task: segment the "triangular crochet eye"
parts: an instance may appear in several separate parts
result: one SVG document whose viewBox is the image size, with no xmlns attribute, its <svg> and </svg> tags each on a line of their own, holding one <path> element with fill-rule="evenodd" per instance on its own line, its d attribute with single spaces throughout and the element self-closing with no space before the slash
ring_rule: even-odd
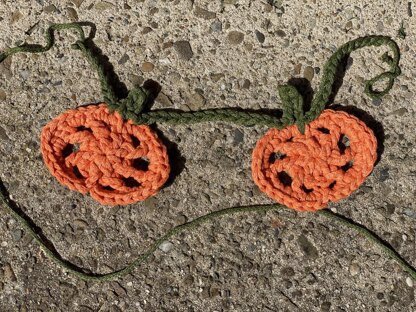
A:
<svg viewBox="0 0 416 312">
<path fill-rule="evenodd" d="M 137 158 L 132 161 L 132 167 L 138 170 L 145 171 L 147 171 L 149 168 L 149 160 L 145 158 Z"/>
<path fill-rule="evenodd" d="M 348 136 L 344 135 L 346 134 L 341 134 L 337 146 L 338 144 L 339 151 L 340 149 L 341 154 L 344 154 L 346 149 L 350 146 L 350 142 Z"/>
<path fill-rule="evenodd" d="M 344 172 L 346 172 L 351 168 L 353 167 L 353 161 L 348 161 L 346 164 L 340 167 Z"/>
<path fill-rule="evenodd" d="M 135 148 L 139 147 L 140 145 L 140 140 L 136 137 L 131 135 L 130 137 L 132 146 Z"/>
<path fill-rule="evenodd" d="M 287 172 L 283 171 L 282 171 L 278 173 L 278 178 L 280 181 L 284 186 L 291 186 L 293 181 L 291 177 Z"/>
<path fill-rule="evenodd" d="M 135 179 L 131 177 L 127 178 L 122 178 L 123 181 L 127 187 L 132 188 L 139 187 L 141 185 L 140 182 L 139 182 Z"/>
<path fill-rule="evenodd" d="M 77 152 L 79 149 L 79 144 L 67 144 L 64 149 L 62 149 L 61 153 L 64 158 L 68 157 L 69 156 L 73 153 Z"/>
<path fill-rule="evenodd" d="M 269 161 L 270 163 L 274 163 L 278 160 L 282 160 L 287 157 L 286 156 L 286 155 L 279 152 L 274 152 L 270 154 Z"/>
<path fill-rule="evenodd" d="M 90 133 L 92 133 L 92 129 L 88 127 L 83 126 L 80 126 L 76 127 L 76 130 L 79 131 L 86 131 Z"/>
<path fill-rule="evenodd" d="M 330 130 L 327 128 L 323 127 L 320 127 L 316 129 L 322 133 L 326 134 L 330 134 Z"/>
</svg>

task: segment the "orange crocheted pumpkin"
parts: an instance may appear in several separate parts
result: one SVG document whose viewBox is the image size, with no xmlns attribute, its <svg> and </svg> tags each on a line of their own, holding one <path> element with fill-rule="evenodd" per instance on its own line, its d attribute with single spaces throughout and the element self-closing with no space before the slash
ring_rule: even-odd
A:
<svg viewBox="0 0 416 312">
<path fill-rule="evenodd" d="M 337 201 L 348 196 L 359 187 L 371 172 L 377 157 L 377 141 L 372 131 L 359 119 L 343 111 L 324 110 L 319 117 L 306 126 L 304 135 L 299 132 L 297 126 L 293 125 L 282 130 L 270 129 L 263 138 L 259 140 L 253 152 L 252 159 L 252 176 L 258 187 L 270 197 L 282 204 L 299 211 L 315 211 L 326 207 L 329 202 Z"/>
<path fill-rule="evenodd" d="M 153 131 L 147 125 L 135 125 L 130 121 L 124 121 L 118 113 L 110 113 L 106 104 L 89 106 L 67 111 L 50 122 L 44 127 L 41 136 L 41 148 L 44 160 L 51 173 L 63 184 L 74 190 L 84 193 L 89 192 L 93 198 L 103 204 L 110 205 L 122 205 L 144 200 L 153 195 L 160 189 L 169 177 L 170 167 L 166 148 Z"/>
</svg>

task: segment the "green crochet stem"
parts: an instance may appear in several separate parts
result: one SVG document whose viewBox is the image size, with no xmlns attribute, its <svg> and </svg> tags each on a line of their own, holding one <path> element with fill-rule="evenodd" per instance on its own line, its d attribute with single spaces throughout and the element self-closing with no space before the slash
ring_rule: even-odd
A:
<svg viewBox="0 0 416 312">
<path fill-rule="evenodd" d="M 82 27 L 79 23 L 71 23 L 67 24 L 54 24 L 49 27 L 46 32 L 45 37 L 47 44 L 44 46 L 27 44 L 8 49 L 0 54 L 0 63 L 8 57 L 13 55 L 13 54 L 26 52 L 27 53 L 41 53 L 46 52 L 52 48 L 55 42 L 54 33 L 56 31 L 70 29 L 76 30 L 79 36 L 79 40 L 84 41 L 86 40 L 85 34 Z"/>
<path fill-rule="evenodd" d="M 328 103 L 333 88 L 336 72 L 342 60 L 352 52 L 362 47 L 387 45 L 393 52 L 392 58 L 387 54 L 383 55 L 383 61 L 387 63 L 391 69 L 366 82 L 365 93 L 372 98 L 378 98 L 389 92 L 393 85 L 395 78 L 400 74 L 399 61 L 399 50 L 396 43 L 388 37 L 380 36 L 369 36 L 357 39 L 345 44 L 332 55 L 324 67 L 323 76 L 319 89 L 312 101 L 310 110 L 305 113 L 303 109 L 303 98 L 293 86 L 281 86 L 278 91 L 282 101 L 283 113 L 282 119 L 265 113 L 246 111 L 232 108 L 212 109 L 190 112 L 165 110 L 143 111 L 149 94 L 145 89 L 139 88 L 131 90 L 126 98 L 122 99 L 118 98 L 112 84 L 111 77 L 99 58 L 94 52 L 89 43 L 80 24 L 76 23 L 68 24 L 55 24 L 49 27 L 45 36 L 47 42 L 45 46 L 33 45 L 24 45 L 10 49 L 0 54 L 0 63 L 13 54 L 24 52 L 39 53 L 48 51 L 54 44 L 54 30 L 73 29 L 78 33 L 79 39 L 72 47 L 82 52 L 97 72 L 100 80 L 104 100 L 112 111 L 116 110 L 126 119 L 130 119 L 140 124 L 152 124 L 162 122 L 172 124 L 189 124 L 210 121 L 219 121 L 248 126 L 260 125 L 270 127 L 282 128 L 295 123 L 303 134 L 306 124 L 317 118 Z M 50 247 L 34 229 L 26 216 L 18 211 L 7 195 L 7 191 L 0 179 L 0 202 L 8 211 L 34 239 L 47 256 L 63 269 L 81 279 L 91 281 L 107 281 L 117 279 L 130 273 L 152 255 L 163 242 L 184 231 L 190 231 L 214 219 L 227 215 L 252 212 L 264 212 L 274 210 L 280 210 L 287 207 L 279 204 L 245 206 L 229 208 L 209 213 L 185 224 L 174 227 L 148 247 L 146 251 L 124 268 L 107 274 L 86 273 L 63 259 L 59 254 Z M 342 216 L 327 210 L 322 210 L 317 213 L 341 224 L 357 232 L 379 247 L 383 252 L 394 260 L 416 280 L 416 270 L 407 262 L 389 245 L 368 229 Z M 374 84 L 385 79 L 389 80 L 386 89 L 379 91 L 375 90 Z"/>
</svg>

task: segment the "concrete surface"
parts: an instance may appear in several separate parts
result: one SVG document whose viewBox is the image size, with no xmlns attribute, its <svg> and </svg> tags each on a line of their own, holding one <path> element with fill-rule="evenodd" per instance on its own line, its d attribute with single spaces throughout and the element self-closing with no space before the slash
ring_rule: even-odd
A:
<svg viewBox="0 0 416 312">
<path fill-rule="evenodd" d="M 318 85 L 324 63 L 336 47 L 347 41 L 366 34 L 386 34 L 396 39 L 402 51 L 402 73 L 390 94 L 381 101 L 372 101 L 363 94 L 363 81 L 380 72 L 384 66 L 379 59 L 384 49 L 367 48 L 354 54 L 335 103 L 359 107 L 375 118 L 385 128 L 384 153 L 372 174 L 358 192 L 330 207 L 376 231 L 410 262 L 416 266 L 416 215 L 415 90 L 415 3 L 411 1 L 305 1 L 278 1 L 220 0 L 154 0 L 102 2 L 92 1 L 0 0 L 0 50 L 25 41 L 29 43 L 43 42 L 43 33 L 50 22 L 90 21 L 97 26 L 96 43 L 109 58 L 123 81 L 129 88 L 151 78 L 161 84 L 162 90 L 154 108 L 196 109 L 212 107 L 280 108 L 276 88 L 292 77 L 308 77 L 314 89 Z M 378 249 L 353 232 L 316 215 L 285 212 L 230 217 L 206 226 L 191 234 L 178 236 L 155 253 L 152 259 L 124 279 L 109 283 L 83 282 L 65 274 L 47 259 L 2 207 L 0 217 L 0 311 L 416 311 L 415 288 L 404 272 Z M 215 123 L 173 127 L 158 125 L 159 129 L 169 141 L 176 143 L 185 164 L 181 173 L 153 199 L 125 207 L 102 207 L 89 197 L 69 191 L 52 178 L 43 163 L 39 149 L 39 136 L 42 126 L 65 110 L 101 100 L 98 80 L 84 59 L 68 47 L 75 39 L 73 34 L 62 33 L 57 41 L 58 46 L 44 55 L 19 55 L 0 66 L 0 175 L 7 185 L 12 197 L 43 231 L 63 257 L 76 264 L 97 272 L 105 272 L 122 267 L 141 252 L 150 243 L 173 226 L 214 210 L 235 205 L 272 202 L 251 181 L 250 156 L 255 143 L 267 130 L 261 127 L 247 128 Z M 404 40 L 397 35 L 402 21 L 407 36 Z"/>
</svg>

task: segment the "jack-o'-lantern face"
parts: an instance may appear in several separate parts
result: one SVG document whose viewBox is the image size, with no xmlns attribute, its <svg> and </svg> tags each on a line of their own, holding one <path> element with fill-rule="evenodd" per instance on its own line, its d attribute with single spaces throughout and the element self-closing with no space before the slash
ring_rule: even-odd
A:
<svg viewBox="0 0 416 312">
<path fill-rule="evenodd" d="M 304 135 L 299 132 L 297 126 L 293 125 L 281 130 L 271 129 L 258 142 L 253 152 L 252 165 L 252 176 L 258 187 L 270 197 L 280 203 L 299 211 L 315 211 L 326 207 L 328 203 L 337 201 L 348 196 L 360 186 L 371 172 L 377 157 L 377 142 L 372 130 L 357 118 L 342 111 L 324 110 L 319 117 L 306 126 Z"/>
<path fill-rule="evenodd" d="M 166 148 L 153 131 L 147 125 L 135 125 L 130 121 L 124 121 L 118 113 L 110 113 L 105 104 L 89 106 L 67 111 L 47 124 L 42 131 L 41 142 L 43 158 L 50 172 L 63 184 L 74 190 L 84 193 L 89 192 L 93 198 L 103 204 L 110 205 L 122 205 L 144 200 L 153 195 L 160 189 L 169 177 L 170 167 Z"/>
</svg>

